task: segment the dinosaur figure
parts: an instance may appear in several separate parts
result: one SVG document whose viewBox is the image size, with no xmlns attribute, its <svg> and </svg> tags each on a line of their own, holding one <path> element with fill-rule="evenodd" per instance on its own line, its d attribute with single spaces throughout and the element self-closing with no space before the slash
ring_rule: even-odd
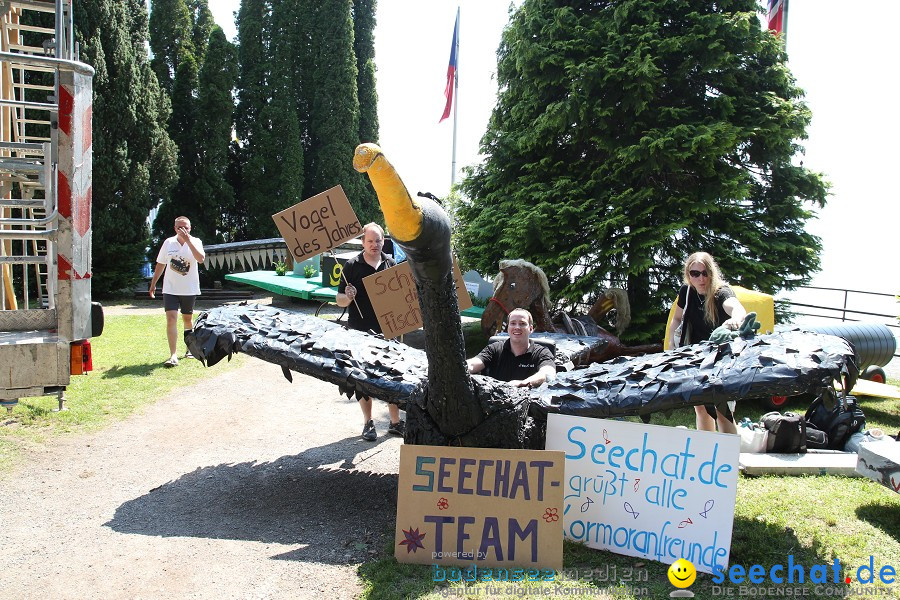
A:
<svg viewBox="0 0 900 600">
<path fill-rule="evenodd" d="M 353 168 L 370 176 L 391 234 L 408 256 L 419 296 L 425 332 L 425 353 L 382 337 L 346 329 L 337 324 L 287 311 L 252 305 L 224 306 L 201 313 L 186 340 L 194 356 L 210 366 L 238 351 L 281 365 L 287 377 L 293 370 L 335 383 L 344 393 L 370 396 L 398 404 L 407 411 L 406 443 L 508 448 L 543 448 L 547 414 L 551 412 L 598 417 L 638 416 L 647 421 L 653 412 L 769 395 L 792 395 L 820 389 L 840 378 L 848 390 L 859 375 L 853 350 L 842 338 L 794 331 L 718 344 L 702 343 L 668 352 L 590 365 L 585 369 L 560 374 L 537 389 L 516 388 L 492 378 L 467 374 L 461 323 L 451 274 L 450 221 L 443 209 L 428 198 L 413 199 L 378 145 L 362 144 L 354 151 Z"/>
</svg>

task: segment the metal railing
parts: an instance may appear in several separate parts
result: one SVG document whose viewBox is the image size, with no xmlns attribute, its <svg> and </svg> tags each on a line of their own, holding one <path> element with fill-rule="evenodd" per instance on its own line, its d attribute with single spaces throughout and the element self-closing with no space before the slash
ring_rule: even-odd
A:
<svg viewBox="0 0 900 600">
<path fill-rule="evenodd" d="M 802 303 L 787 299 L 779 300 L 788 304 L 791 308 L 794 315 L 799 316 L 838 320 L 844 322 L 856 322 L 877 320 L 891 329 L 896 337 L 900 341 L 900 322 L 898 322 L 898 314 L 888 314 L 849 308 L 852 295 L 897 299 L 895 294 L 838 288 L 810 286 L 798 287 L 796 291 L 813 290 L 821 292 L 835 292 L 843 296 L 839 306 Z M 808 309 L 813 309 L 826 312 L 800 312 L 795 308 Z M 893 353 L 894 358 L 900 358 L 900 351 Z M 871 317 L 869 320 L 860 317 Z"/>
</svg>

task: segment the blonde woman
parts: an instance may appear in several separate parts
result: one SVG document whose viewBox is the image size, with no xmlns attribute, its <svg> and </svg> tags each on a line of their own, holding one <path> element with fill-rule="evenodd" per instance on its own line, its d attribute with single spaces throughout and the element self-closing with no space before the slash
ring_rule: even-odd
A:
<svg viewBox="0 0 900 600">
<path fill-rule="evenodd" d="M 739 328 L 747 312 L 731 288 L 722 278 L 718 265 L 712 256 L 705 252 L 696 252 L 688 257 L 684 265 L 683 277 L 685 284 L 680 288 L 671 326 L 673 331 L 684 321 L 682 344 L 687 343 L 697 343 L 708 339 L 715 328 L 724 325 L 734 330 Z M 737 433 L 732 414 L 726 415 L 711 406 L 695 406 L 697 430 L 715 431 L 717 422 L 720 433 Z"/>
</svg>

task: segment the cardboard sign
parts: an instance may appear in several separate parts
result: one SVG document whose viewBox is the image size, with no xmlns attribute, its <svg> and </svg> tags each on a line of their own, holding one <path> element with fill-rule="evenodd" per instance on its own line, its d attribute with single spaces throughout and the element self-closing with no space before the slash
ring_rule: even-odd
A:
<svg viewBox="0 0 900 600">
<path fill-rule="evenodd" d="M 301 202 L 272 216 L 275 223 L 295 261 L 301 262 L 307 258 L 331 249 L 350 239 L 357 237 L 362 233 L 362 227 L 340 185 Z"/>
<path fill-rule="evenodd" d="M 390 339 L 418 329 L 422 327 L 421 311 L 414 279 L 408 261 L 394 267 L 365 277 L 363 283 L 381 327 L 385 338 Z M 454 258 L 453 271 L 459 309 L 464 310 L 473 306 L 457 263 Z"/>
<path fill-rule="evenodd" d="M 564 471 L 563 452 L 402 445 L 400 455 L 397 514 L 395 537 L 395 557 L 399 562 L 423 564 L 467 565 L 507 567 L 511 566 L 556 569 L 562 568 L 562 514 Z"/>
<path fill-rule="evenodd" d="M 740 446 L 740 436 L 619 421 L 568 416 L 552 413 L 548 419 L 546 448 L 565 451 L 566 465 L 564 528 L 566 537 L 594 548 L 657 561 L 670 565 L 681 557 L 691 561 L 698 572 L 712 573 L 717 564 L 727 571 L 733 525 Z"/>
</svg>

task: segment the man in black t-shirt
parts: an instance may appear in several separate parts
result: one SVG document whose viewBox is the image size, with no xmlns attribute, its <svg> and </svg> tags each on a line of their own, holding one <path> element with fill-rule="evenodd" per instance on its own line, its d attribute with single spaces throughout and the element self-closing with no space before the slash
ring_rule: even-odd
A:
<svg viewBox="0 0 900 600">
<path fill-rule="evenodd" d="M 537 387 L 556 374 L 554 355 L 548 348 L 534 343 L 529 338 L 534 329 L 532 315 L 527 309 L 516 308 L 508 315 L 508 339 L 490 344 L 475 357 L 467 360 L 469 373 L 478 373 L 488 368 L 488 373 L 491 377 L 508 382 L 517 387 Z"/>
<path fill-rule="evenodd" d="M 363 252 L 344 263 L 343 272 L 336 297 L 337 305 L 348 309 L 348 324 L 350 328 L 362 331 L 382 332 L 372 305 L 362 281 L 364 277 L 394 266 L 395 262 L 382 252 L 384 241 L 384 231 L 377 223 L 369 223 L 363 227 Z M 363 439 L 370 442 L 378 438 L 372 417 L 372 398 L 364 397 L 359 400 L 364 419 Z M 405 422 L 399 418 L 399 409 L 396 404 L 388 403 L 390 425 L 387 432 L 397 435 L 405 435 Z"/>
</svg>

